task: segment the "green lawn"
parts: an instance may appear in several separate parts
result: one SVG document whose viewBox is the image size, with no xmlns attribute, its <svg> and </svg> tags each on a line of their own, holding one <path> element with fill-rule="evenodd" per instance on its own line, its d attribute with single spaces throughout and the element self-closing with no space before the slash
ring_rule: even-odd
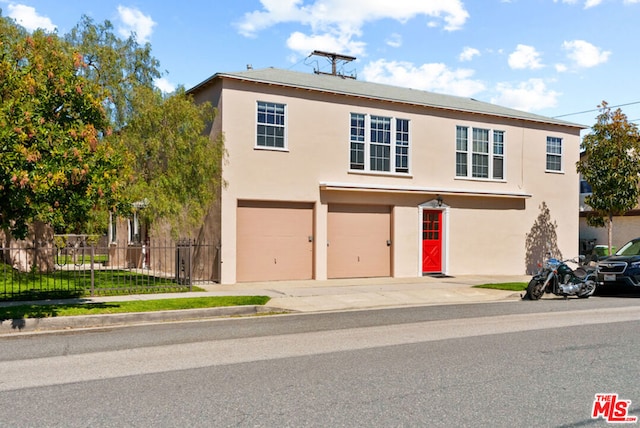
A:
<svg viewBox="0 0 640 428">
<path fill-rule="evenodd" d="M 87 270 L 61 270 L 50 273 L 17 272 L 6 265 L 0 265 L 0 301 L 14 301 L 37 300 L 64 298 L 76 298 L 90 296 L 91 288 L 91 272 Z M 198 287 L 192 286 L 190 291 L 188 286 L 177 284 L 173 278 L 164 278 L 123 270 L 94 270 L 94 295 L 135 294 L 143 294 L 164 292 L 203 291 Z"/>
<path fill-rule="evenodd" d="M 494 283 L 478 285 L 473 287 L 480 288 L 495 289 L 499 290 L 516 291 L 525 291 L 528 284 L 524 282 L 512 282 L 510 283 Z"/>
<path fill-rule="evenodd" d="M 148 312 L 157 311 L 235 306 L 256 305 L 264 305 L 271 299 L 266 296 L 217 296 L 213 297 L 206 297 L 163 299 L 140 301 L 132 301 L 97 303 L 22 305 L 10 307 L 0 307 L 0 321 L 12 319 L 58 317 L 67 316 L 123 313 L 134 312 Z"/>
</svg>

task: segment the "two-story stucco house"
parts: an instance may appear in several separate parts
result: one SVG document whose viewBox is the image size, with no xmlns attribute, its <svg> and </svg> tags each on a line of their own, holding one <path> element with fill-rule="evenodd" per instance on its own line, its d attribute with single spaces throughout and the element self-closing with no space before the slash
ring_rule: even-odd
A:
<svg viewBox="0 0 640 428">
<path fill-rule="evenodd" d="M 550 222 L 557 224 L 556 248 L 566 255 L 578 255 L 578 176 L 574 166 L 579 157 L 580 125 L 485 103 L 476 100 L 366 82 L 340 77 L 269 68 L 216 74 L 190 90 L 197 102 L 209 101 L 220 110 L 210 134 L 224 133 L 227 155 L 222 174 L 226 184 L 205 226 L 220 244 L 219 282 L 377 277 L 415 277 L 427 274 L 525 274 L 528 240 L 536 238 L 542 209 L 550 215 Z"/>
</svg>

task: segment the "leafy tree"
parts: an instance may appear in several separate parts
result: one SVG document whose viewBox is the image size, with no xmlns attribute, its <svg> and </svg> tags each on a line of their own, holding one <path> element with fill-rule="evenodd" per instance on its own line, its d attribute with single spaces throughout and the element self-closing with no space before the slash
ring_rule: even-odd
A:
<svg viewBox="0 0 640 428">
<path fill-rule="evenodd" d="M 37 219 L 50 224 L 60 231 L 76 231 L 91 232 L 105 228 L 108 211 L 127 216 L 133 201 L 145 202 L 147 207 L 141 214 L 152 222 L 164 217 L 176 232 L 201 221 L 216 192 L 224 150 L 221 137 L 212 141 L 203 133 L 212 120 L 214 111 L 208 103 L 198 107 L 183 89 L 165 98 L 152 84 L 160 75 L 158 61 L 152 56 L 150 44 L 139 45 L 133 35 L 124 40 L 116 36 L 109 20 L 99 25 L 86 16 L 65 38 L 39 31 L 29 34 L 11 20 L 0 17 L 0 196 L 3 200 L 0 215 L 0 226 L 18 238 L 25 237 L 29 223 Z M 95 230 L 86 230 L 93 225 Z"/>
<path fill-rule="evenodd" d="M 159 62 L 152 56 L 150 43 L 139 45 L 134 34 L 124 40 L 113 34 L 113 27 L 109 21 L 97 25 L 91 18 L 84 17 L 66 38 L 82 52 L 87 66 L 83 71 L 86 77 L 97 82 L 108 94 L 105 104 L 116 132 L 117 145 L 122 153 L 126 153 L 129 160 L 124 175 L 133 179 L 127 190 L 128 199 L 144 206 L 138 215 L 151 224 L 161 219 L 169 222 L 173 236 L 184 233 L 201 222 L 215 195 L 219 185 L 221 161 L 224 154 L 223 140 L 221 136 L 212 141 L 204 132 L 214 119 L 214 109 L 207 103 L 197 106 L 182 88 L 170 96 L 164 96 L 153 85 L 154 79 L 160 77 Z M 121 210 L 119 214 L 128 214 Z"/>
<path fill-rule="evenodd" d="M 640 136 L 636 125 L 628 121 L 626 116 L 619 108 L 613 111 L 604 100 L 600 107 L 601 111 L 591 132 L 583 138 L 582 145 L 585 154 L 577 164 L 577 170 L 590 185 L 593 193 L 584 200 L 594 211 L 586 218 L 589 224 L 596 227 L 607 227 L 609 252 L 611 254 L 612 244 L 613 216 L 621 215 L 635 207 L 638 203 L 640 179 Z"/>
<path fill-rule="evenodd" d="M 200 223 L 216 194 L 220 181 L 221 160 L 224 154 L 223 137 L 219 136 L 213 140 L 202 132 L 213 120 L 215 111 L 209 103 L 196 105 L 183 88 L 179 88 L 172 96 L 164 96 L 157 90 L 138 91 L 132 102 L 133 112 L 126 127 L 122 131 L 122 141 L 133 155 L 132 172 L 134 179 L 129 192 L 136 201 L 145 201 L 141 216 L 152 223 L 161 218 L 170 224 L 173 236 L 186 232 Z"/>
<path fill-rule="evenodd" d="M 0 200 L 0 227 L 14 237 L 25 238 L 30 222 L 41 221 L 60 229 L 68 229 L 83 223 L 91 211 L 100 207 L 111 209 L 116 208 L 124 184 L 121 179 L 122 157 L 104 137 L 110 134 L 109 121 L 102 103 L 106 93 L 98 83 L 85 77 L 83 71 L 87 66 L 82 56 L 60 37 L 40 31 L 28 34 L 11 20 L 0 16 Z"/>
<path fill-rule="evenodd" d="M 99 84 L 105 91 L 105 105 L 116 130 L 126 125 L 129 117 L 133 114 L 133 103 L 138 90 L 153 88 L 154 79 L 161 77 L 158 60 L 152 56 L 150 43 L 140 45 L 133 34 L 124 40 L 115 35 L 110 20 L 97 24 L 89 17 L 83 16 L 78 25 L 71 30 L 66 39 L 81 52 L 86 66 L 82 69 L 82 73 L 86 78 Z"/>
</svg>

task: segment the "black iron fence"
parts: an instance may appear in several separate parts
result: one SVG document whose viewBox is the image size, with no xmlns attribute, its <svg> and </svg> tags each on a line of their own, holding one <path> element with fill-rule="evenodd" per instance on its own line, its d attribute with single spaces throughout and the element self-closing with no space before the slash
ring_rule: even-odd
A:
<svg viewBox="0 0 640 428">
<path fill-rule="evenodd" d="M 188 239 L 177 241 L 157 242 L 119 246 L 115 244 L 108 244 L 84 236 L 56 237 L 53 243 L 20 243 L 10 247 L 0 247 L 0 300 L 28 300 L 122 294 L 192 291 L 194 284 L 217 282 L 219 277 L 219 246 Z"/>
</svg>

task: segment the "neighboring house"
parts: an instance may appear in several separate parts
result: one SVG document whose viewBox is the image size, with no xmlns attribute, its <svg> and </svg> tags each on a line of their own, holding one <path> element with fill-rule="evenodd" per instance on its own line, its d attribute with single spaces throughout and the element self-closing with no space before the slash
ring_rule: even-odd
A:
<svg viewBox="0 0 640 428">
<path fill-rule="evenodd" d="M 606 227 L 597 228 L 587 225 L 587 217 L 591 208 L 584 201 L 587 196 L 591 194 L 591 188 L 586 181 L 581 180 L 580 185 L 580 224 L 579 234 L 581 245 L 581 252 L 588 253 L 588 250 L 596 245 L 608 246 L 608 231 Z M 629 211 L 622 216 L 614 216 L 613 223 L 612 246 L 618 249 L 631 240 L 640 237 L 640 202 L 635 208 Z"/>
<path fill-rule="evenodd" d="M 129 268 L 145 268 L 149 266 L 149 254 L 146 250 L 145 243 L 148 247 L 148 237 L 146 228 L 141 223 L 137 211 L 141 207 L 134 204 L 135 209 L 130 217 L 119 217 L 112 213 L 110 213 L 107 237 L 109 248 L 109 258 L 111 266 L 117 266 Z"/>
<path fill-rule="evenodd" d="M 427 274 L 525 274 L 533 256 L 536 262 L 544 256 L 543 248 L 555 248 L 567 256 L 578 255 L 578 175 L 574 166 L 579 157 L 580 125 L 485 103 L 477 100 L 359 81 L 347 78 L 269 68 L 217 74 L 189 90 L 197 102 L 210 101 L 220 111 L 210 131 L 213 137 L 222 131 L 228 156 L 223 165 L 223 178 L 228 184 L 220 190 L 219 200 L 212 209 L 204 227 L 220 246 L 218 280 L 225 284 L 247 281 L 377 277 L 415 277 Z"/>
</svg>

